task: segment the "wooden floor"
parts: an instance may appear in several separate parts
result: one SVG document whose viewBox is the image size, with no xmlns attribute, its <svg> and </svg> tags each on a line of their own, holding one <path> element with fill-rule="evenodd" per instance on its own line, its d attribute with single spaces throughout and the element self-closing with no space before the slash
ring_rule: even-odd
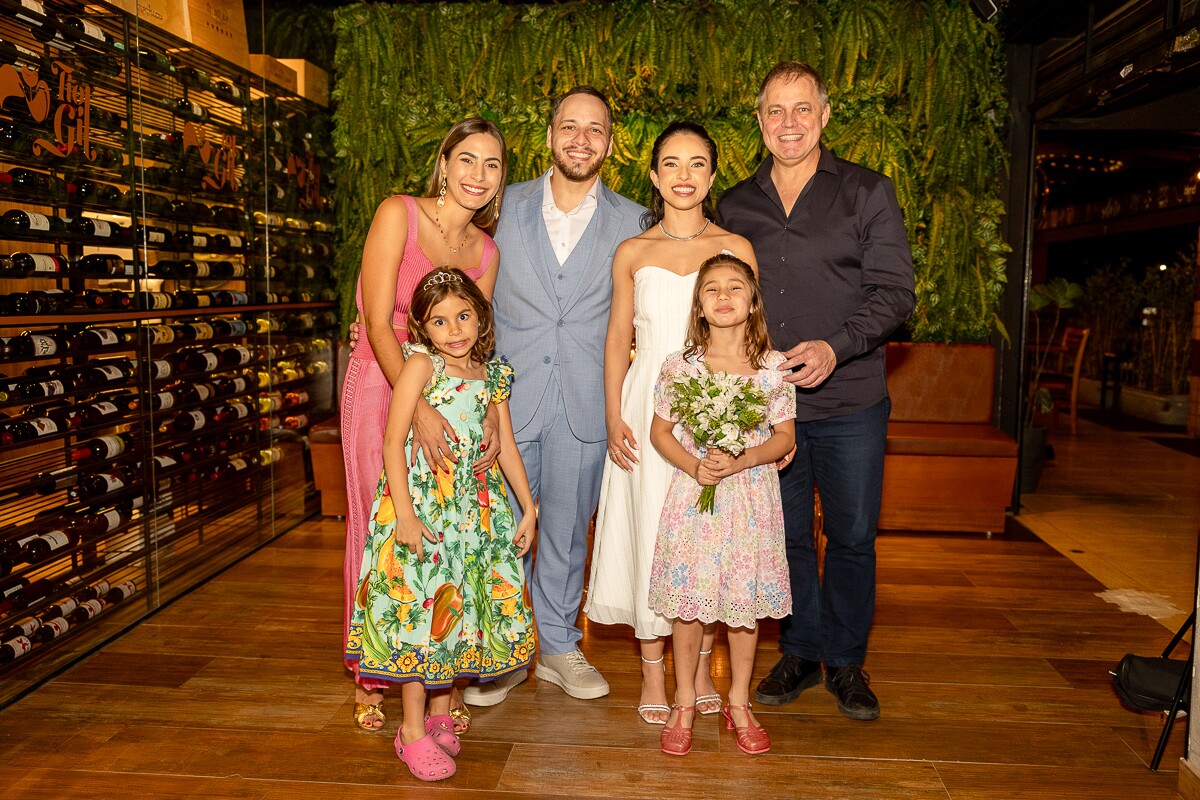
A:
<svg viewBox="0 0 1200 800">
<path fill-rule="evenodd" d="M 1200 528 L 1200 458 L 1154 442 L 1162 432 L 1119 431 L 1081 418 L 1078 435 L 1052 431 L 1050 439 L 1056 458 L 1047 465 L 1037 492 L 1025 495 L 1019 521 L 1041 538 L 1110 588 L 1128 596 L 1136 592 L 1151 600 L 1162 599 L 1160 622 L 1171 631 L 1178 629 L 1192 608 L 1195 600 L 1197 532 Z"/>
<path fill-rule="evenodd" d="M 62 676 L 0 713 L 0 783 L 12 798 L 312 798 L 617 797 L 674 798 L 932 798 L 958 800 L 1175 798 L 1184 729 L 1178 725 L 1161 773 L 1146 770 L 1160 719 L 1123 710 L 1110 689 L 1107 671 L 1125 651 L 1152 653 L 1164 644 L 1164 628 L 1147 617 L 1122 612 L 1096 596 L 1103 584 L 1048 546 L 1033 538 L 893 534 L 880 539 L 878 611 L 868 666 L 884 715 L 872 724 L 845 720 L 824 688 L 811 689 L 789 707 L 760 710 L 774 744 L 770 755 L 745 757 L 712 716 L 698 722 L 694 754 L 681 760 L 658 752 L 658 731 L 637 719 L 638 659 L 627 630 L 588 626 L 583 648 L 613 684 L 613 694 L 598 701 L 577 701 L 532 678 L 499 707 L 478 710 L 453 781 L 419 786 L 393 754 L 396 714 L 382 734 L 361 733 L 351 725 L 351 687 L 339 658 L 342 523 L 329 520 L 308 522 L 155 616 Z M 774 661 L 774 624 L 766 625 L 757 670 L 762 675 Z M 726 650 L 719 642 L 716 664 L 727 677 Z"/>
</svg>

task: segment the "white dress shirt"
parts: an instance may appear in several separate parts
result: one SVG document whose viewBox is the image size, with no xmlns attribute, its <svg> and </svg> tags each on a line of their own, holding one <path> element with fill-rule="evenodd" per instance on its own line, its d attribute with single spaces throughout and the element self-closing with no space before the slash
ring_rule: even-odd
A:
<svg viewBox="0 0 1200 800">
<path fill-rule="evenodd" d="M 576 207 L 566 212 L 561 211 L 555 203 L 550 183 L 553 168 L 544 175 L 544 183 L 542 212 L 551 245 L 560 266 L 568 259 L 571 253 L 582 237 L 596 210 L 598 202 L 599 177 L 596 178 L 588 192 Z"/>
</svg>

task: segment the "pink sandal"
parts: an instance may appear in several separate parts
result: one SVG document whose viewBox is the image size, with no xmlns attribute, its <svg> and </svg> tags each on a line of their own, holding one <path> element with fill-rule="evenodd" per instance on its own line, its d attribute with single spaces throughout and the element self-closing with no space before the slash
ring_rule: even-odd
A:
<svg viewBox="0 0 1200 800">
<path fill-rule="evenodd" d="M 458 736 L 453 731 L 453 718 L 449 715 L 438 715 L 436 716 L 426 716 L 425 725 L 426 732 L 432 737 L 436 744 L 452 757 L 457 757 L 461 751 L 461 742 Z"/>
<path fill-rule="evenodd" d="M 742 705 L 727 705 L 722 711 L 727 729 L 735 731 L 736 743 L 739 749 L 746 754 L 755 755 L 768 752 L 771 746 L 769 735 L 761 725 L 750 719 L 750 703 Z M 731 713 L 735 710 L 739 710 L 746 714 L 748 722 L 745 726 L 737 725 Z"/>
<path fill-rule="evenodd" d="M 415 778 L 425 781 L 435 781 L 447 779 L 455 774 L 456 766 L 454 761 L 434 740 L 432 736 L 427 735 L 408 745 L 402 744 L 401 736 L 398 731 L 395 742 L 395 748 L 398 756 L 406 765 Z"/>
</svg>

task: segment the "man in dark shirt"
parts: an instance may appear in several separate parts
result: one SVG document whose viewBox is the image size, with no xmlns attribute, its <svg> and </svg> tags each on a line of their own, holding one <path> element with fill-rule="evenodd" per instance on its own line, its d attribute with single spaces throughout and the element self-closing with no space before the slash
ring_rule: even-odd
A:
<svg viewBox="0 0 1200 800">
<path fill-rule="evenodd" d="M 819 141 L 830 112 L 825 85 L 813 68 L 798 62 L 781 62 L 764 78 L 758 99 L 757 118 L 769 156 L 754 174 L 728 191 L 719 205 L 722 225 L 753 243 L 773 345 L 789 357 L 782 367 L 797 390 L 796 451 L 780 474 L 793 605 L 792 614 L 780 622 L 782 657 L 755 690 L 758 703 L 781 706 L 821 680 L 821 661 L 826 667 L 825 681 L 845 716 L 865 720 L 878 718 L 879 704 L 862 669 L 874 610 L 876 526 L 880 507 L 887 420 L 890 409 L 885 377 L 884 341 L 910 314 L 914 306 L 912 259 L 905 228 L 891 182 L 883 175 L 835 157 Z M 820 490 L 826 540 L 823 586 L 819 578 L 813 534 L 814 483 Z"/>
</svg>

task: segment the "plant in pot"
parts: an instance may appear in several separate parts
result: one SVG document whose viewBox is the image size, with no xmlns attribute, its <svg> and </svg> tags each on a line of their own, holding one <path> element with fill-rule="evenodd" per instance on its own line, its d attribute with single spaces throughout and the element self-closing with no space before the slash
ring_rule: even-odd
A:
<svg viewBox="0 0 1200 800">
<path fill-rule="evenodd" d="M 1021 493 L 1036 492 L 1046 454 L 1047 431 L 1045 426 L 1037 424 L 1038 414 L 1045 414 L 1052 410 L 1054 401 L 1049 390 L 1040 385 L 1049 357 L 1056 347 L 1064 310 L 1071 309 L 1083 293 L 1081 286 L 1060 277 L 1031 288 L 1029 303 L 1033 333 L 1028 351 L 1029 357 L 1029 389 L 1025 409 L 1023 434 L 1019 465 L 1020 469 Z M 1043 327 L 1048 322 L 1049 330 L 1043 332 Z"/>
</svg>

